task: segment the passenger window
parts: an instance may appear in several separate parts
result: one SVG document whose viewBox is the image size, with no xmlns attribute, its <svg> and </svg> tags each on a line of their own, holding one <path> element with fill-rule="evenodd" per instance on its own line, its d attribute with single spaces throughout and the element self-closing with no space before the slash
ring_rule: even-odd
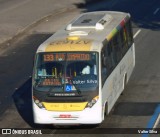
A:
<svg viewBox="0 0 160 137">
<path fill-rule="evenodd" d="M 128 46 L 130 47 L 132 45 L 133 41 L 133 36 L 131 27 L 132 27 L 131 25 L 131 21 L 129 20 L 126 24 L 126 28 L 128 41 Z"/>
<path fill-rule="evenodd" d="M 102 67 L 101 71 L 102 83 L 103 84 L 104 84 L 104 80 L 105 81 L 107 77 L 107 72 L 108 74 L 107 70 L 108 72 L 107 67 L 107 65 L 106 58 L 104 50 L 101 52 L 101 69 Z"/>
<path fill-rule="evenodd" d="M 121 48 L 119 44 L 119 35 L 117 34 L 113 39 L 113 45 L 114 49 L 116 56 L 115 54 L 116 58 L 116 64 L 118 64 L 121 59 Z"/>
</svg>

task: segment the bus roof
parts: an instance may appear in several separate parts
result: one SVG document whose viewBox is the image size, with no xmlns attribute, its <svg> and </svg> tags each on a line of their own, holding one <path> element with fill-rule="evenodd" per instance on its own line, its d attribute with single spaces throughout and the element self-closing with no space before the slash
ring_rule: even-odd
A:
<svg viewBox="0 0 160 137">
<path fill-rule="evenodd" d="M 39 46 L 37 52 L 52 52 L 71 51 L 98 51 L 102 48 L 102 44 L 101 43 L 105 40 L 109 41 L 124 24 L 130 17 L 130 14 L 122 12 L 108 11 L 99 11 L 97 12 L 90 12 L 82 14 L 73 20 L 66 26 L 61 29 L 54 34 L 52 36 Z"/>
</svg>

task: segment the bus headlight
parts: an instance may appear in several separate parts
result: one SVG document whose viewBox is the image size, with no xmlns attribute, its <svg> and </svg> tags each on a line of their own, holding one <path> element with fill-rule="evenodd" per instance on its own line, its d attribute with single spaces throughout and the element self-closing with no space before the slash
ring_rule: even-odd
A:
<svg viewBox="0 0 160 137">
<path fill-rule="evenodd" d="M 34 102 L 39 108 L 44 109 L 45 109 L 44 104 L 43 106 L 42 102 L 40 102 L 37 98 L 33 97 Z"/>
<path fill-rule="evenodd" d="M 100 96 L 97 96 L 95 97 L 89 102 L 88 103 L 86 107 L 87 107 L 91 108 L 97 101 L 99 97 Z"/>
</svg>

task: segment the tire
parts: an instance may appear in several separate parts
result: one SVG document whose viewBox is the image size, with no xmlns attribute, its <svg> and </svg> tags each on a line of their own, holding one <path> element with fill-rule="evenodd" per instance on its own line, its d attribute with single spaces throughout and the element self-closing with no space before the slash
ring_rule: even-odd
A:
<svg viewBox="0 0 160 137">
<path fill-rule="evenodd" d="M 108 103 L 106 101 L 105 105 L 104 116 L 104 120 L 108 114 Z"/>
<path fill-rule="evenodd" d="M 127 73 L 125 73 L 123 85 L 123 90 L 121 94 L 122 96 L 124 93 L 124 91 L 126 87 L 127 83 Z"/>
</svg>

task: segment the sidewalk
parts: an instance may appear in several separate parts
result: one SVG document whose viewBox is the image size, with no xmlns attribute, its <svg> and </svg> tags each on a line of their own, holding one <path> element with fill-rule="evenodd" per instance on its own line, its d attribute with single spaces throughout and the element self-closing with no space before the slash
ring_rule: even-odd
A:
<svg viewBox="0 0 160 137">
<path fill-rule="evenodd" d="M 20 36 L 25 32 L 31 28 L 34 27 L 46 18 L 58 13 L 66 12 L 69 10 L 74 9 L 78 9 L 82 11 L 84 7 L 88 10 L 86 11 L 90 11 L 94 10 L 99 7 L 105 7 L 103 8 L 114 6 L 110 3 L 113 3 L 117 1 L 115 0 L 58 0 L 58 3 L 57 0 L 24 0 L 26 1 L 18 0 L 7 1 L 5 0 L 0 0 L 0 49 L 2 50 L 5 48 L 10 46 L 10 40 Z M 109 2 L 108 5 L 107 5 L 103 3 Z"/>
<path fill-rule="evenodd" d="M 84 0 L 44 0 L 24 0 L 26 1 L 18 0 L 7 1 L 5 0 L 0 0 L 0 45 L 11 39 L 15 36 L 22 32 L 26 29 L 31 25 L 35 24 L 38 21 L 42 20 L 46 16 L 54 14 L 58 12 L 68 10 L 66 9 L 76 8 L 76 4 L 80 3 L 84 3 Z"/>
</svg>

